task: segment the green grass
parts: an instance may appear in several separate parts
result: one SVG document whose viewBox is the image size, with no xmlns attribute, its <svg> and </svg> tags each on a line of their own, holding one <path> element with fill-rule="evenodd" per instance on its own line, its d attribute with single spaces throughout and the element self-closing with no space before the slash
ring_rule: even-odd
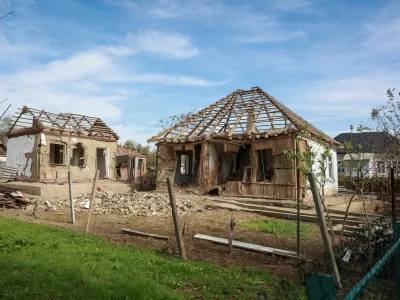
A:
<svg viewBox="0 0 400 300">
<path fill-rule="evenodd" d="M 192 298 L 203 299 L 255 299 L 258 292 L 263 290 L 267 292 L 270 299 L 305 299 L 304 288 L 292 282 L 288 282 L 288 286 L 282 286 L 279 279 L 262 271 L 237 267 L 224 268 L 208 262 L 185 261 L 148 250 L 141 250 L 131 247 L 112 244 L 96 236 L 78 233 L 63 229 L 24 222 L 0 216 L 0 299 L 188 299 Z"/>
<path fill-rule="evenodd" d="M 263 220 L 257 219 L 259 220 L 244 220 L 239 222 L 240 226 L 250 229 L 263 231 L 263 232 L 272 234 L 288 236 L 289 237 L 297 237 L 297 221 L 292 221 L 277 219 L 261 219 Z M 300 236 L 303 238 L 308 238 L 311 236 L 315 226 L 314 224 L 302 222 L 300 225 Z"/>
</svg>

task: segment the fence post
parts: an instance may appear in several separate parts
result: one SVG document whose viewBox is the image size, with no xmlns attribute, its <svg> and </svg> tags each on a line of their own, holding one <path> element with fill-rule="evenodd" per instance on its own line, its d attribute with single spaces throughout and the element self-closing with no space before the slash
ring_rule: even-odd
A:
<svg viewBox="0 0 400 300">
<path fill-rule="evenodd" d="M 394 168 L 395 167 L 391 166 L 390 171 L 390 183 L 391 195 L 392 213 L 393 223 L 397 222 L 396 221 L 396 208 L 395 191 L 395 185 L 394 172 Z"/>
<path fill-rule="evenodd" d="M 307 278 L 307 285 L 306 290 L 307 296 L 307 300 L 318 300 L 322 299 L 327 300 L 337 300 L 336 292 L 335 291 L 336 287 L 335 280 L 333 276 L 329 274 L 315 273 L 308 273 Z"/>
<path fill-rule="evenodd" d="M 324 245 L 325 250 L 329 255 L 330 261 L 330 265 L 335 278 L 336 284 L 338 289 L 342 289 L 339 272 L 337 266 L 331 242 L 329 238 L 326 223 L 325 215 L 323 211 L 322 204 L 321 196 L 316 183 L 315 175 L 312 173 L 308 173 L 308 178 L 314 201 L 316 213 L 318 218 L 320 230 Z"/>
<path fill-rule="evenodd" d="M 186 255 L 184 243 L 180 228 L 179 217 L 176 207 L 175 193 L 173 188 L 173 184 L 170 179 L 171 178 L 167 177 L 167 184 L 170 201 L 170 205 L 172 210 L 172 215 L 173 219 L 176 238 L 177 239 L 178 249 L 180 256 L 184 259 L 186 259 Z"/>
<path fill-rule="evenodd" d="M 400 299 L 400 255 L 399 250 L 397 250 L 397 254 L 395 254 L 395 275 L 396 293 L 396 299 Z M 400 222 L 394 222 L 393 225 L 394 237 L 396 238 L 393 240 L 397 241 L 400 237 Z"/>
<path fill-rule="evenodd" d="M 74 224 L 75 224 L 75 217 L 74 202 L 73 202 L 71 186 L 72 185 L 71 181 L 71 173 L 69 170 L 68 175 L 69 193 L 70 206 L 71 214 L 71 223 Z"/>
</svg>

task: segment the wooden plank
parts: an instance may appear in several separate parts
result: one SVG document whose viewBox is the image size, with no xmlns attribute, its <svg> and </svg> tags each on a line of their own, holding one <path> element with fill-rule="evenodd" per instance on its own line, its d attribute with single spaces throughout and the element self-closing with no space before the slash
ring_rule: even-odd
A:
<svg viewBox="0 0 400 300">
<path fill-rule="evenodd" d="M 177 211 L 175 198 L 175 194 L 171 181 L 171 180 L 168 176 L 167 180 L 167 184 L 170 201 L 170 202 L 174 224 L 176 238 L 177 240 L 178 248 L 180 256 L 184 259 L 186 259 L 186 254 L 183 239 L 181 235 L 178 212 Z"/>
<path fill-rule="evenodd" d="M 233 247 L 244 249 L 257 252 L 271 254 L 286 257 L 290 257 L 297 258 L 297 256 L 296 252 L 269 247 L 259 245 L 248 243 L 236 241 L 233 240 L 232 243 Z M 228 245 L 229 243 L 228 239 L 220 238 L 207 235 L 199 234 L 195 234 L 194 237 L 196 239 L 204 240 L 223 245 Z"/>
<path fill-rule="evenodd" d="M 156 239 L 165 240 L 169 240 L 169 238 L 168 236 L 164 236 L 160 235 L 147 233 L 139 231 L 129 229 L 121 228 L 121 231 L 126 234 L 145 237 L 150 237 Z"/>
</svg>

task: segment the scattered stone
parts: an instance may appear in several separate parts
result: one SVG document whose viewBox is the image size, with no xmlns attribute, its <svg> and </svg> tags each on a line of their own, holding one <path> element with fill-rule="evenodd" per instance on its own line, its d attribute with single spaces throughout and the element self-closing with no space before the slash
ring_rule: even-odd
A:
<svg viewBox="0 0 400 300">
<path fill-rule="evenodd" d="M 45 211 L 55 211 L 56 209 L 56 207 L 52 206 L 51 202 L 48 200 L 46 202 L 45 200 L 45 204 L 46 206 Z"/>
</svg>

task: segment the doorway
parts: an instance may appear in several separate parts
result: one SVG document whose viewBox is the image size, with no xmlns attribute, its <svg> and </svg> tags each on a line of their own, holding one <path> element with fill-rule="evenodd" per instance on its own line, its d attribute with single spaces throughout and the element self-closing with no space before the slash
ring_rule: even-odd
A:
<svg viewBox="0 0 400 300">
<path fill-rule="evenodd" d="M 99 178 L 108 178 L 108 149 L 106 148 L 97 148 L 96 151 L 96 167 L 98 171 L 99 169 Z"/>
</svg>

